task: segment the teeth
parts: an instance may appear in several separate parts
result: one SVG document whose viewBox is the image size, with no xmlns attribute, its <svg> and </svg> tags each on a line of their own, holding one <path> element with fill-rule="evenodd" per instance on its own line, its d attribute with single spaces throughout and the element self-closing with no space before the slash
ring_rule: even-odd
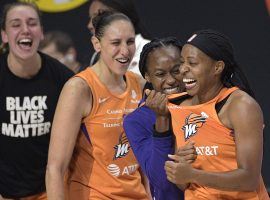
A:
<svg viewBox="0 0 270 200">
<path fill-rule="evenodd" d="M 168 93 L 178 92 L 178 87 L 173 87 L 175 88 L 167 88 L 163 90 L 166 91 Z"/>
<path fill-rule="evenodd" d="M 21 43 L 32 42 L 30 39 L 21 39 L 19 42 Z"/>
<path fill-rule="evenodd" d="M 196 80 L 188 78 L 184 78 L 183 81 L 185 83 L 195 82 Z"/>
<path fill-rule="evenodd" d="M 120 58 L 116 60 L 120 61 L 118 62 L 125 63 L 129 61 L 129 59 L 125 58 Z"/>
</svg>

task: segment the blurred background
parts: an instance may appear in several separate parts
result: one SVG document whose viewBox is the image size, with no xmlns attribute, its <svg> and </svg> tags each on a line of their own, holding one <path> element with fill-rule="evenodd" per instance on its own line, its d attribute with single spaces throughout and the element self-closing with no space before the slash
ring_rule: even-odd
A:
<svg viewBox="0 0 270 200">
<path fill-rule="evenodd" d="M 270 89 L 269 91 L 270 82 L 270 0 L 214 0 L 171 0 L 167 1 L 159 0 L 134 0 L 142 22 L 150 33 L 152 37 L 175 36 L 181 41 L 185 41 L 189 35 L 193 32 L 200 29 L 211 28 L 222 32 L 228 35 L 234 45 L 235 54 L 238 62 L 245 72 L 256 95 L 256 98 L 263 110 L 265 122 L 264 142 L 263 177 L 269 192 L 270 190 L 270 172 L 267 166 L 270 166 Z M 38 3 L 42 10 L 42 18 L 45 32 L 52 30 L 60 30 L 68 33 L 73 39 L 77 52 L 78 59 L 82 65 L 87 66 L 93 53 L 92 45 L 90 41 L 91 35 L 87 28 L 87 24 L 89 20 L 88 12 L 90 1 L 86 0 L 31 0 Z M 16 1 L 14 0 L 0 0 L 0 10 L 5 3 Z"/>
</svg>

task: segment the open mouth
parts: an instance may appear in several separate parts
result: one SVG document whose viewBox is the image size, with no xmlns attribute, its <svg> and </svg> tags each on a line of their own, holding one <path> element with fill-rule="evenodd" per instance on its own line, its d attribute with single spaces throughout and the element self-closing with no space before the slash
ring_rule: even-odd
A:
<svg viewBox="0 0 270 200">
<path fill-rule="evenodd" d="M 33 42 L 31 39 L 22 39 L 17 42 L 17 43 L 20 47 L 24 49 L 28 49 L 32 46 Z"/>
<path fill-rule="evenodd" d="M 166 94 L 174 94 L 179 92 L 179 87 L 172 87 L 170 88 L 166 88 L 162 91 Z"/>
<path fill-rule="evenodd" d="M 194 87 L 195 86 L 197 81 L 194 79 L 189 78 L 185 78 L 184 77 L 183 82 L 185 85 L 186 89 L 190 89 Z"/>
<path fill-rule="evenodd" d="M 129 58 L 118 58 L 116 59 L 119 63 L 124 64 L 128 64 L 130 60 Z"/>
</svg>

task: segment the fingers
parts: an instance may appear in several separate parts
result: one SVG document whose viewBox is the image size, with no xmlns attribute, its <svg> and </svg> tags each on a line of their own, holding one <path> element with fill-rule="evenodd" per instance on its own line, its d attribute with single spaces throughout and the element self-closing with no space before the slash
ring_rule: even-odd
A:
<svg viewBox="0 0 270 200">
<path fill-rule="evenodd" d="M 150 94 L 151 90 L 150 89 L 146 89 L 145 92 L 146 95 L 148 96 Z"/>
<path fill-rule="evenodd" d="M 184 158 L 178 155 L 173 155 L 169 154 L 168 157 L 172 160 L 176 162 L 184 162 L 185 161 Z"/>
<path fill-rule="evenodd" d="M 157 92 L 154 90 L 146 90 L 145 93 L 148 94 L 147 98 L 145 102 L 146 107 L 147 106 L 155 112 L 156 114 L 161 115 L 168 115 L 169 113 L 167 106 L 167 97 L 166 95 L 161 93 L 162 92 Z"/>
</svg>

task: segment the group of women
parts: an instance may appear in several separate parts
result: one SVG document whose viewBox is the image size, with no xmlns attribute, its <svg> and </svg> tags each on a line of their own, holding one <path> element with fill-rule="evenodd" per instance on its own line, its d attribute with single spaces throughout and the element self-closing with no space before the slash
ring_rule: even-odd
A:
<svg viewBox="0 0 270 200">
<path fill-rule="evenodd" d="M 95 64 L 71 78 L 66 82 L 61 92 L 56 109 L 51 130 L 48 158 L 46 173 L 46 190 L 28 190 L 16 194 L 10 189 L 14 185 L 4 185 L 1 180 L 0 199 L 14 198 L 18 199 L 118 199 L 226 199 L 265 200 L 269 198 L 261 177 L 261 167 L 263 151 L 263 119 L 262 112 L 242 72 L 235 59 L 230 41 L 225 35 L 213 30 L 196 31 L 182 46 L 177 39 L 171 37 L 153 40 L 143 47 L 138 65 L 141 76 L 128 70 L 136 50 L 135 39 L 137 34 L 132 21 L 128 16 L 113 9 L 106 9 L 98 12 L 91 20 L 93 28 L 92 44 L 99 57 Z M 34 81 L 33 74 L 41 72 L 42 62 L 37 49 L 42 36 L 42 31 L 38 12 L 32 4 L 24 3 L 16 3 L 6 9 L 1 28 L 2 41 L 10 45 L 5 64 L 15 75 L 22 71 L 27 72 L 31 65 L 40 66 L 32 73 L 25 78 Z M 39 106 L 46 109 L 47 102 L 45 96 Z M 42 119 L 41 114 L 31 117 L 32 121 Z M 25 10 L 30 16 L 17 14 Z M 8 110 L 12 107 L 7 96 Z M 5 173 L 1 164 L 0 173 Z M 1 158 L 4 151 L 1 145 Z"/>
</svg>

